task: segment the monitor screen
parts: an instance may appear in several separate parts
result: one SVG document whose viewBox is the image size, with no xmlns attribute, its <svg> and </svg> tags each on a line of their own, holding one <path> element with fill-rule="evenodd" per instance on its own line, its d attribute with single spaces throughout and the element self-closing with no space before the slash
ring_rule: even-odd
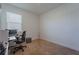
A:
<svg viewBox="0 0 79 59">
<path fill-rule="evenodd" d="M 9 30 L 9 36 L 15 36 L 17 34 L 17 30 Z"/>
</svg>

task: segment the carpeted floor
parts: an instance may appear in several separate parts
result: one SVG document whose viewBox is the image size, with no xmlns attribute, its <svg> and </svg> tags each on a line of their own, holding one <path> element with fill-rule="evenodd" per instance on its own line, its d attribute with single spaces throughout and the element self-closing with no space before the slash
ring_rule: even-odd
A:
<svg viewBox="0 0 79 59">
<path fill-rule="evenodd" d="M 38 39 L 37 40 L 33 40 L 32 43 L 27 44 L 25 43 L 22 44 L 27 46 L 27 48 L 24 48 L 24 52 L 20 51 L 18 51 L 17 50 L 16 55 L 78 55 L 79 53 L 79 52 L 65 47 L 52 43 L 44 40 Z"/>
</svg>

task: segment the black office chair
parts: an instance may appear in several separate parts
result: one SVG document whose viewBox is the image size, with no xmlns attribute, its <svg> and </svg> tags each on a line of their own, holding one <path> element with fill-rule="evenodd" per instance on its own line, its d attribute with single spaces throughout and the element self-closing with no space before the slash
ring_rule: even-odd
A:
<svg viewBox="0 0 79 59">
<path fill-rule="evenodd" d="M 18 37 L 16 36 L 16 38 L 17 40 L 15 42 L 16 42 L 16 44 L 18 44 L 19 46 L 18 46 L 14 48 L 15 50 L 13 53 L 15 54 L 16 51 L 21 50 L 24 51 L 24 49 L 23 48 L 28 46 L 23 46 L 22 43 L 25 42 L 26 39 L 26 31 L 23 32 L 22 35 L 20 35 L 20 37 Z M 20 38 L 21 37 L 21 38 Z M 21 45 L 20 45 L 21 44 Z"/>
</svg>

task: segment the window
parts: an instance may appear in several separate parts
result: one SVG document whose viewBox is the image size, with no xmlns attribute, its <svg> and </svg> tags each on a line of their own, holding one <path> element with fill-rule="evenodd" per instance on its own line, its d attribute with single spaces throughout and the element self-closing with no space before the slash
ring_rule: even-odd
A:
<svg viewBox="0 0 79 59">
<path fill-rule="evenodd" d="M 18 29 L 16 30 L 21 31 L 22 29 L 22 16 L 18 14 L 10 12 L 7 12 L 7 29 Z"/>
</svg>

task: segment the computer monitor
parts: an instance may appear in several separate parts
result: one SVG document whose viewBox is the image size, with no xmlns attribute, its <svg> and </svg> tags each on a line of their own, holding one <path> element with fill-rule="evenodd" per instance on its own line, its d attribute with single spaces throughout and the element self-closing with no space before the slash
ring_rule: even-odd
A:
<svg viewBox="0 0 79 59">
<path fill-rule="evenodd" d="M 15 36 L 17 34 L 17 30 L 9 30 L 9 38 L 11 36 Z"/>
</svg>

